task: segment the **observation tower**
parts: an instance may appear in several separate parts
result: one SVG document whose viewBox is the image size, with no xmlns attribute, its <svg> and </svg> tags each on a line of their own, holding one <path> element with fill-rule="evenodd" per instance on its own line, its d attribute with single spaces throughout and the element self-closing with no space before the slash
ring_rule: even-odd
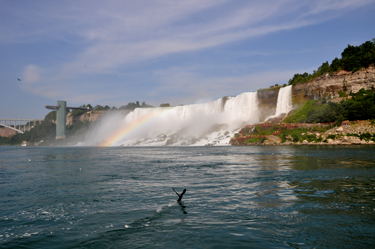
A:
<svg viewBox="0 0 375 249">
<path fill-rule="evenodd" d="M 46 105 L 45 107 L 46 109 L 55 110 L 57 111 L 56 124 L 56 139 L 65 139 L 66 135 L 66 117 L 67 109 L 73 109 L 88 110 L 92 110 L 92 109 L 84 107 L 67 107 L 67 102 L 62 100 L 58 100 L 60 101 L 57 101 L 57 105 Z"/>
</svg>

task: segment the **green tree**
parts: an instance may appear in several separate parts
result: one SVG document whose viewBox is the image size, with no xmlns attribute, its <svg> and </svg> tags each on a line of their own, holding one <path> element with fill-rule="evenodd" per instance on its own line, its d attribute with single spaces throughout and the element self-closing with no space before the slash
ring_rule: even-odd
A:
<svg viewBox="0 0 375 249">
<path fill-rule="evenodd" d="M 104 108 L 104 107 L 100 105 L 96 105 L 95 108 L 95 110 L 103 110 Z"/>
<path fill-rule="evenodd" d="M 330 67 L 332 72 L 340 71 L 341 69 L 341 60 L 340 60 L 336 57 L 332 62 Z"/>
<path fill-rule="evenodd" d="M 45 117 L 44 121 L 47 122 L 54 122 L 56 121 L 56 117 L 57 113 L 56 111 L 52 111 L 48 113 Z"/>
<path fill-rule="evenodd" d="M 122 110 L 134 110 L 136 108 L 142 108 L 153 107 L 150 105 L 146 104 L 146 102 L 143 102 L 141 106 L 139 102 L 139 101 L 134 102 L 136 103 L 130 102 L 126 105 L 120 106 L 119 109 Z"/>
<path fill-rule="evenodd" d="M 351 71 L 354 72 L 362 68 L 366 68 L 372 64 L 375 64 L 375 38 L 371 41 L 367 41 L 360 45 L 356 46 L 349 45 L 345 48 L 341 54 L 341 59 L 336 57 L 329 65 L 328 61 L 323 63 L 317 70 L 313 70 L 313 74 L 303 73 L 305 74 L 295 74 L 292 79 L 289 80 L 288 84 L 290 85 L 307 82 L 326 73 L 330 73 L 339 71 L 343 69 L 347 71 Z"/>
<path fill-rule="evenodd" d="M 318 69 L 318 73 L 319 71 L 320 75 L 327 73 L 331 72 L 330 71 L 330 66 L 327 60 L 326 62 L 322 63 L 322 64 Z"/>
<path fill-rule="evenodd" d="M 80 109 L 73 109 L 71 113 L 70 112 L 70 116 L 72 116 L 72 117 L 81 115 L 85 113 L 85 111 Z"/>
<path fill-rule="evenodd" d="M 310 75 L 306 72 L 302 74 L 298 74 L 298 73 L 293 76 L 293 78 L 289 80 L 288 85 L 294 85 L 294 84 L 307 82 L 308 79 Z"/>
</svg>

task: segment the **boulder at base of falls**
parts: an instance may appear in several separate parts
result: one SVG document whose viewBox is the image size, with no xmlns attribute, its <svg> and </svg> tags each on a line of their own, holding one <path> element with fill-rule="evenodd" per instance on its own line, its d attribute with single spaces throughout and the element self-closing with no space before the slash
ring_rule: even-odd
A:
<svg viewBox="0 0 375 249">
<path fill-rule="evenodd" d="M 336 132 L 343 132 L 344 131 L 343 127 L 340 127 L 336 129 Z"/>
<path fill-rule="evenodd" d="M 266 140 L 262 143 L 266 145 L 275 144 L 280 144 L 282 140 L 280 140 L 282 139 L 274 135 L 268 135 L 267 137 L 266 135 Z"/>
</svg>

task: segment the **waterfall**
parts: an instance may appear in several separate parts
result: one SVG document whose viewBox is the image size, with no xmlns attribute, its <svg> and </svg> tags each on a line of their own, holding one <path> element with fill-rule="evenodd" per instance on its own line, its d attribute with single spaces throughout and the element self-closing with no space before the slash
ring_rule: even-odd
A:
<svg viewBox="0 0 375 249">
<path fill-rule="evenodd" d="M 277 101 L 276 112 L 274 116 L 277 117 L 282 114 L 287 114 L 293 109 L 292 106 L 292 85 L 291 85 L 281 88 L 280 88 Z"/>
<path fill-rule="evenodd" d="M 112 136 L 114 142 L 108 141 L 109 145 L 122 145 L 126 146 L 137 145 L 146 145 L 150 146 L 167 145 L 226 145 L 235 132 L 246 124 L 251 124 L 259 122 L 257 92 L 247 92 L 234 97 L 225 97 L 208 103 L 171 107 L 141 108 L 136 109 L 125 117 L 116 122 L 112 119 L 108 119 L 112 124 L 106 123 L 106 119 L 98 126 L 107 127 L 103 132 L 98 131 L 91 133 L 90 142 L 85 145 L 98 145 L 104 140 L 109 140 Z M 133 127 L 127 130 L 123 127 Z"/>
<path fill-rule="evenodd" d="M 236 124 L 245 122 L 246 123 L 255 123 L 259 122 L 258 104 L 257 93 L 255 92 L 247 92 L 239 95 L 233 98 L 228 99 L 224 106 L 224 112 L 227 116 L 229 123 L 234 123 Z"/>
</svg>

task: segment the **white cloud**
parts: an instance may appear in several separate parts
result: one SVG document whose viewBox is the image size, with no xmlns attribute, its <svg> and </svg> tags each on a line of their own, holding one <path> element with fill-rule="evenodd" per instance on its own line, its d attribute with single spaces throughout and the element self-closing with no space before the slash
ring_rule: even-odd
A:
<svg viewBox="0 0 375 249">
<path fill-rule="evenodd" d="M 358 8 L 364 5 L 366 5 L 370 3 L 373 3 L 373 0 L 358 0 L 354 1 L 350 0 L 332 0 L 328 1 L 311 1 L 309 5 L 310 5 L 310 10 L 305 14 L 311 14 L 309 15 L 324 13 L 322 12 L 340 10 L 346 9 L 349 10 L 354 8 Z"/>
<path fill-rule="evenodd" d="M 316 1 L 284 0 L 243 1 L 227 0 L 197 0 L 179 1 L 161 0 L 155 1 L 143 0 L 129 1 L 94 1 L 34 2 L 29 6 L 25 3 L 20 5 L 5 3 L 1 12 L 14 17 L 14 22 L 7 21 L 8 25 L 0 25 L 0 43 L 21 43 L 38 42 L 46 36 L 52 42 L 66 43 L 74 47 L 74 57 L 68 56 L 60 64 L 43 67 L 34 65 L 26 66 L 22 88 L 36 95 L 52 98 L 67 96 L 73 101 L 93 102 L 121 95 L 121 91 L 98 91 L 93 78 L 98 75 L 107 74 L 118 74 L 131 68 L 137 71 L 148 70 L 141 67 L 152 59 L 156 64 L 158 59 L 175 54 L 193 51 L 204 51 L 221 45 L 282 31 L 296 29 L 320 23 L 351 10 L 373 2 L 369 0 L 352 1 L 348 0 L 322 0 Z M 228 75 L 213 77 L 187 70 L 163 69 L 155 75 L 161 84 L 149 90 L 148 96 L 178 92 L 181 88 L 193 98 L 214 95 L 220 95 L 224 92 L 239 92 L 251 88 L 255 90 L 281 78 L 288 78 L 296 72 L 256 73 L 239 76 Z M 89 87 L 82 86 L 89 83 Z"/>
<path fill-rule="evenodd" d="M 155 98 L 162 102 L 161 98 L 158 99 L 158 96 L 169 96 L 172 105 L 185 104 L 192 104 L 197 102 L 207 102 L 228 95 L 237 95 L 243 92 L 255 91 L 260 88 L 268 87 L 277 83 L 281 84 L 286 83 L 295 72 L 289 71 L 267 71 L 235 76 L 236 75 L 221 77 L 207 77 L 194 70 L 197 68 L 180 68 L 175 67 L 165 70 L 161 70 L 155 73 L 155 77 L 159 79 L 159 81 L 163 83 L 150 92 L 150 98 Z"/>
<path fill-rule="evenodd" d="M 27 65 L 24 72 L 24 82 L 29 83 L 34 83 L 41 80 L 41 69 L 34 65 Z"/>
<path fill-rule="evenodd" d="M 242 5 L 238 5 L 232 1 L 183 1 L 172 4 L 168 1 L 151 2 L 148 6 L 141 4 L 135 5 L 127 4 L 125 13 L 122 13 L 124 6 L 110 6 L 101 11 L 97 11 L 92 14 L 98 19 L 80 34 L 91 43 L 76 59 L 67 63 L 64 67 L 64 71 L 81 73 L 82 65 L 90 64 L 90 68 L 97 72 L 106 72 L 116 68 L 157 58 L 168 54 L 205 49 L 251 37 L 260 36 L 280 31 L 299 28 L 325 21 L 333 16 L 333 11 L 358 7 L 357 3 L 350 1 L 315 1 L 314 4 L 304 3 L 300 1 L 255 1 Z M 323 18 L 320 14 L 328 10 L 332 12 Z M 370 2 L 362 0 L 359 6 Z M 307 8 L 307 12 L 303 12 L 301 8 Z M 237 7 L 224 8 L 232 5 Z"/>
</svg>

